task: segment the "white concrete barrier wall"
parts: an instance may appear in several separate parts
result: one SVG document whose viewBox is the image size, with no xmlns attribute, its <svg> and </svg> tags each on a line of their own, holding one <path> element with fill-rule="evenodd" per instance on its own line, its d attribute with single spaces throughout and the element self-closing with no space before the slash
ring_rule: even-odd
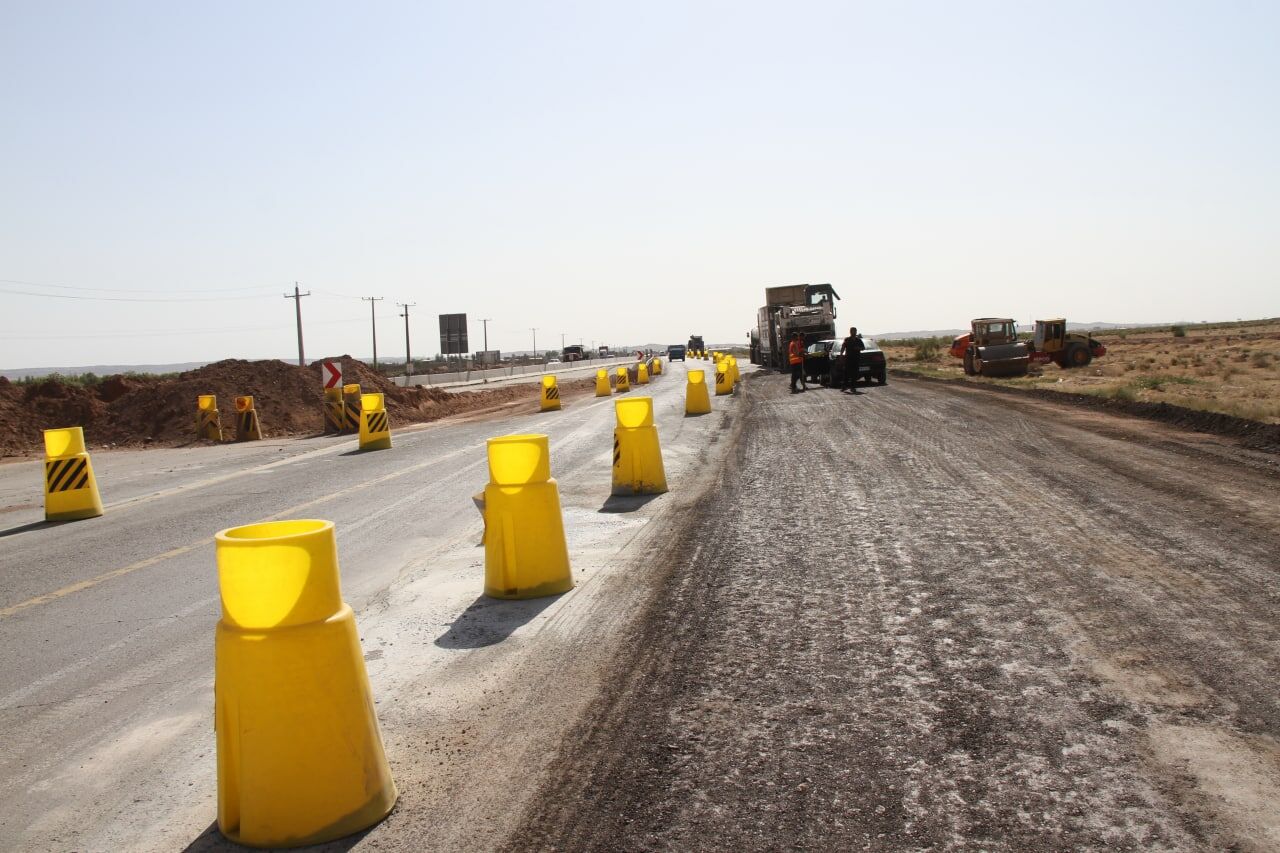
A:
<svg viewBox="0 0 1280 853">
<path fill-rule="evenodd" d="M 632 366 L 638 362 L 633 358 L 601 359 L 597 358 L 578 362 L 542 365 L 510 365 L 491 368 L 408 376 L 391 377 L 397 386 L 424 385 L 433 387 L 491 383 L 552 373 L 559 375 L 590 371 L 592 376 L 596 370 L 603 368 L 612 373 L 618 366 Z"/>
</svg>

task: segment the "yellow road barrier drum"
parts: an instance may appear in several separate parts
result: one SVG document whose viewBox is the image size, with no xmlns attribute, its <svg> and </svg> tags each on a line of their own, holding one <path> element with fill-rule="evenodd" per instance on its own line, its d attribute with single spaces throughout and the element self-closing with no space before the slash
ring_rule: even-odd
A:
<svg viewBox="0 0 1280 853">
<path fill-rule="evenodd" d="M 705 370 L 691 370 L 687 372 L 686 399 L 685 415 L 697 415 L 706 414 L 712 412 L 709 392 L 705 378 Z"/>
<path fill-rule="evenodd" d="M 220 419 L 215 395 L 199 395 L 197 403 L 196 428 L 196 434 L 197 438 L 205 439 L 220 442 L 222 437 L 220 423 Z"/>
<path fill-rule="evenodd" d="M 389 427 L 389 419 L 385 408 L 384 395 L 380 393 L 360 394 L 361 414 L 359 440 L 359 450 L 389 449 L 392 445 Z"/>
<path fill-rule="evenodd" d="M 81 426 L 43 430 L 45 453 L 45 521 L 64 521 L 84 519 L 102 516 L 104 511 L 89 455 L 86 450 Z"/>
<path fill-rule="evenodd" d="M 235 400 L 236 410 L 236 441 L 261 440 L 262 436 L 257 413 L 254 404 L 254 398 L 250 396 L 237 396 Z"/>
<path fill-rule="evenodd" d="M 557 483 L 551 476 L 548 436 L 539 434 L 504 436 L 487 440 L 487 449 L 490 480 L 484 491 L 485 547 L 485 594 L 493 598 L 516 599 L 540 597 L 569 591 L 573 586 Z"/>
<path fill-rule="evenodd" d="M 612 481 L 612 494 L 616 496 L 665 493 L 668 489 L 658 435 L 654 422 L 652 397 L 631 397 L 616 401 L 615 408 L 617 425 L 614 432 Z"/>
<path fill-rule="evenodd" d="M 215 637 L 215 727 L 217 750 L 218 827 L 229 840 L 256 847 L 293 847 L 320 843 L 355 833 L 378 822 L 390 812 L 398 796 L 385 756 L 352 608 L 342 600 L 333 523 L 321 520 L 288 520 L 227 529 L 214 537 L 222 610 Z"/>
<path fill-rule="evenodd" d="M 556 376 L 552 375 L 544 375 L 541 381 L 540 412 L 561 410 L 562 406 Z"/>
<path fill-rule="evenodd" d="M 595 397 L 606 397 L 612 395 L 612 389 L 609 380 L 607 370 L 602 368 L 597 370 L 596 374 Z"/>
<path fill-rule="evenodd" d="M 627 367 L 617 367 L 616 374 L 615 391 L 618 393 L 629 392 L 630 386 L 629 372 Z"/>
</svg>

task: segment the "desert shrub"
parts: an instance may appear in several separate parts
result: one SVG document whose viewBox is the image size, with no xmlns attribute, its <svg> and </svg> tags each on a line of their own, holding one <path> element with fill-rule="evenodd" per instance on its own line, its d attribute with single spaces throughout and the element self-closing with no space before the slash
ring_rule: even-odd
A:
<svg viewBox="0 0 1280 853">
<path fill-rule="evenodd" d="M 1106 394 L 1106 396 L 1115 399 L 1125 401 L 1132 401 L 1138 399 L 1133 385 L 1121 385 L 1111 388 Z"/>
<path fill-rule="evenodd" d="M 1270 366 L 1272 362 L 1272 358 L 1271 354 L 1263 351 L 1253 353 L 1251 361 L 1253 366 L 1259 368 L 1265 368 Z"/>
<path fill-rule="evenodd" d="M 915 345 L 914 350 L 913 359 L 918 362 L 923 362 L 936 360 L 940 354 L 940 348 L 935 340 L 923 340 Z"/>
<path fill-rule="evenodd" d="M 1181 325 L 1173 325 L 1170 330 L 1173 336 L 1173 337 L 1180 338 L 1185 337 L 1186 333 L 1185 327 Z"/>
<path fill-rule="evenodd" d="M 1197 380 L 1190 377 L 1165 375 L 1154 375 L 1137 378 L 1131 383 L 1135 388 L 1150 390 L 1159 390 L 1166 385 L 1192 385 L 1199 384 Z"/>
</svg>

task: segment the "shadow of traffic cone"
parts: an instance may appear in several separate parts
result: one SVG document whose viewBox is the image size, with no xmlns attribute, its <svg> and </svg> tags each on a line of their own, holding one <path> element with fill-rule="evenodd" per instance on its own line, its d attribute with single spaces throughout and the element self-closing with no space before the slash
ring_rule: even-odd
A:
<svg viewBox="0 0 1280 853">
<path fill-rule="evenodd" d="M 236 441 L 261 440 L 262 436 L 258 417 L 254 405 L 254 398 L 250 396 L 237 396 L 235 400 L 236 410 Z"/>
<path fill-rule="evenodd" d="M 629 372 L 627 367 L 617 367 L 616 374 L 615 391 L 618 393 L 629 392 L 630 386 Z"/>
<path fill-rule="evenodd" d="M 557 484 L 550 474 L 549 447 L 547 435 L 525 434 L 488 439 L 487 447 L 490 482 L 484 489 L 485 547 L 485 594 L 493 598 L 512 599 L 532 598 L 562 593 L 573 587 Z"/>
<path fill-rule="evenodd" d="M 361 410 L 359 440 L 358 444 L 360 451 L 369 450 L 388 449 L 392 446 L 389 428 L 389 420 L 385 407 L 384 394 L 380 393 L 360 394 Z"/>
<path fill-rule="evenodd" d="M 612 480 L 612 494 L 617 496 L 664 493 L 668 490 L 657 430 L 654 424 L 652 397 L 635 397 L 616 401 L 615 406 L 617 424 L 614 433 Z"/>
<path fill-rule="evenodd" d="M 562 406 L 556 377 L 552 375 L 544 375 L 541 382 L 540 412 L 561 410 Z"/>
<path fill-rule="evenodd" d="M 398 796 L 384 752 L 353 613 L 341 595 L 333 522 L 317 520 L 290 520 L 226 529 L 215 536 L 222 613 L 215 638 L 215 717 L 219 830 L 232 841 L 257 847 L 294 847 L 320 843 L 352 834 L 379 822 L 392 808 Z"/>
<path fill-rule="evenodd" d="M 196 422 L 196 437 L 218 442 L 222 439 L 219 414 L 215 395 L 199 395 Z"/>
<path fill-rule="evenodd" d="M 64 521 L 84 519 L 102 516 L 104 511 L 89 455 L 86 450 L 81 426 L 43 430 L 45 450 L 45 521 Z"/>
<path fill-rule="evenodd" d="M 705 370 L 689 370 L 687 374 L 686 399 L 685 415 L 697 415 L 706 414 L 712 412 L 709 393 L 705 379 Z"/>
</svg>

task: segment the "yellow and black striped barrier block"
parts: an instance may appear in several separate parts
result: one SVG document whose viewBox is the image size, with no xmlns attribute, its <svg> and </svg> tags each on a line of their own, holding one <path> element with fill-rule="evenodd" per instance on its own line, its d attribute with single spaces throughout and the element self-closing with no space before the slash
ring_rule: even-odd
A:
<svg viewBox="0 0 1280 853">
<path fill-rule="evenodd" d="M 553 411 L 562 409 L 562 405 L 556 377 L 552 375 L 544 375 L 541 382 L 540 411 Z"/>
<path fill-rule="evenodd" d="M 733 392 L 733 384 L 727 363 L 722 360 L 718 362 L 715 367 L 715 395 L 720 396 L 727 395 Z"/>
<path fill-rule="evenodd" d="M 343 386 L 342 393 L 344 404 L 344 432 L 358 432 L 361 428 L 361 390 L 359 384 L 354 383 Z"/>
<path fill-rule="evenodd" d="M 389 427 L 389 420 L 385 408 L 384 395 L 380 393 L 360 394 L 361 410 L 359 448 L 365 450 L 388 449 L 392 447 Z"/>
<path fill-rule="evenodd" d="M 220 442 L 222 438 L 219 414 L 215 395 L 199 395 L 196 422 L 196 438 Z"/>
<path fill-rule="evenodd" d="M 236 441 L 261 440 L 262 436 L 257 413 L 254 404 L 254 398 L 250 396 L 237 396 L 235 400 L 236 408 Z"/>
<path fill-rule="evenodd" d="M 630 392 L 630 384 L 629 371 L 626 366 L 616 368 L 615 393 Z"/>
<path fill-rule="evenodd" d="M 89 455 L 85 450 L 82 427 L 65 428 L 44 430 L 45 457 L 45 517 L 47 521 L 65 521 L 103 516 L 103 507 Z"/>
<path fill-rule="evenodd" d="M 344 431 L 346 424 L 345 407 L 341 388 L 324 389 L 324 400 L 323 404 L 324 418 L 324 435 L 337 434 Z"/>
</svg>

